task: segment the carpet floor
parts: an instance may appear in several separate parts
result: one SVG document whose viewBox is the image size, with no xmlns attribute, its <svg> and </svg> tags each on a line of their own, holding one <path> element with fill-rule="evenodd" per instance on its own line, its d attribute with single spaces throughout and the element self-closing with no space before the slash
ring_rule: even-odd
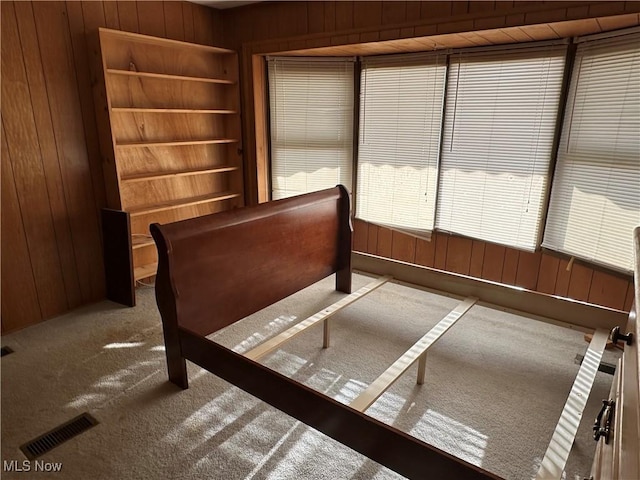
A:
<svg viewBox="0 0 640 480">
<path fill-rule="evenodd" d="M 284 414 L 192 364 L 188 364 L 190 388 L 184 391 L 167 382 L 161 324 L 152 288 L 140 288 L 136 308 L 127 308 L 105 301 L 1 338 L 15 352 L 1 359 L 2 439 L 3 479 L 25 479 L 24 472 L 8 471 L 11 460 L 25 461 L 19 446 L 86 410 L 101 423 L 40 457 L 40 461 L 61 463 L 60 472 L 35 472 L 36 464 L 30 461 L 31 478 L 86 479 L 393 479 L 402 477 Z M 536 473 L 579 367 L 574 358 L 588 347 L 580 332 L 476 305 L 428 351 L 426 383 L 417 386 L 415 365 L 369 408 L 368 414 L 506 479 L 531 479 Z M 332 346 L 322 350 L 322 328 L 316 325 L 261 360 L 266 365 L 346 404 L 352 400 L 398 357 L 460 302 L 456 299 L 391 282 L 337 314 L 332 321 Z M 345 296 L 333 290 L 333 278 L 328 278 L 209 337 L 241 353 Z M 582 479 L 589 473 L 596 443 L 591 439 L 591 424 L 610 388 L 612 377 L 599 371 L 563 478 L 569 480 Z M 372 280 L 368 277 L 354 274 L 354 290 Z M 604 361 L 615 363 L 618 353 L 605 351 Z"/>
</svg>

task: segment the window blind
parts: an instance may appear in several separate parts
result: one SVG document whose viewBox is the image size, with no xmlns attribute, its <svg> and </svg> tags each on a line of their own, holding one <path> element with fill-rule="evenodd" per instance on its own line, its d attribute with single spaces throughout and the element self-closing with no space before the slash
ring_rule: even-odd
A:
<svg viewBox="0 0 640 480">
<path fill-rule="evenodd" d="M 286 58 L 272 58 L 268 60 L 268 74 L 270 103 L 271 175 L 272 199 L 277 199 L 343 184 L 350 192 L 352 185 L 353 143 L 353 59 L 303 59 L 290 57 Z"/>
<path fill-rule="evenodd" d="M 547 46 L 510 52 L 500 51 L 451 55 L 441 157 L 436 227 L 445 231 L 532 251 L 537 247 L 538 242 L 564 67 L 566 46 Z"/>
<path fill-rule="evenodd" d="M 446 67 L 445 56 L 423 54 L 364 58 L 361 76 L 360 124 L 359 136 L 356 216 L 367 221 L 416 230 L 432 230 L 434 222 L 437 178 L 437 164 L 442 116 Z"/>
<path fill-rule="evenodd" d="M 577 48 L 557 161 L 543 246 L 597 263 L 631 272 L 633 258 L 632 229 L 640 223 L 640 34 L 635 34 L 610 39 L 580 43 Z"/>
</svg>

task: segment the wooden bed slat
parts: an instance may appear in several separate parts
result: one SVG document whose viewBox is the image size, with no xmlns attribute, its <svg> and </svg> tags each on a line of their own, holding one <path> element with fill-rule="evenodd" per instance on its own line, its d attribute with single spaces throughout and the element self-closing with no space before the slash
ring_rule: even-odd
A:
<svg viewBox="0 0 640 480">
<path fill-rule="evenodd" d="M 536 480 L 560 480 L 573 444 L 581 418 L 595 378 L 608 337 L 608 332 L 602 329 L 598 329 L 593 336 L 566 402 L 536 477 Z"/>
<path fill-rule="evenodd" d="M 499 480 L 498 476 L 469 463 L 395 428 L 355 410 L 309 387 L 268 368 L 208 339 L 181 327 L 180 332 L 181 349 L 189 360 L 239 388 L 358 452 L 410 479 Z"/>
<path fill-rule="evenodd" d="M 387 276 L 383 276 L 343 298 L 337 302 L 270 339 L 266 341 L 249 351 L 244 353 L 244 356 L 255 361 L 279 347 L 279 346 L 305 330 L 323 320 L 326 322 L 331 316 L 388 282 L 393 277 Z M 327 348 L 329 344 L 329 332 L 328 323 L 325 323 L 323 348 Z"/>
<path fill-rule="evenodd" d="M 359 411 L 363 412 L 381 396 L 414 362 L 420 358 L 418 381 L 419 384 L 423 383 L 426 358 L 426 351 L 468 311 L 478 300 L 476 297 L 468 297 L 446 316 L 408 350 L 382 374 L 364 391 L 355 399 L 351 402 L 350 406 Z"/>
</svg>

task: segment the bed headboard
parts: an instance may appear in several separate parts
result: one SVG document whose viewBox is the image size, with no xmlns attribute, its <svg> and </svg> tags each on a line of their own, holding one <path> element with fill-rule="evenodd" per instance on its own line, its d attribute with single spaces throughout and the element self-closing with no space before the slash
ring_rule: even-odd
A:
<svg viewBox="0 0 640 480">
<path fill-rule="evenodd" d="M 164 225 L 152 224 L 150 229 L 157 246 L 159 260 L 156 281 L 156 296 L 165 329 L 185 328 L 199 335 L 207 335 L 290 295 L 336 272 L 336 289 L 349 293 L 351 288 L 351 243 L 352 231 L 349 208 L 349 194 L 342 185 L 326 190 Z"/>
</svg>

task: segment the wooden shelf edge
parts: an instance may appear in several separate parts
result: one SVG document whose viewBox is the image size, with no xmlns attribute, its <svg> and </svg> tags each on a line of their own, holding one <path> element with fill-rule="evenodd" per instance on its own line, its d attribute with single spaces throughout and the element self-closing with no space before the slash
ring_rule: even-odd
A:
<svg viewBox="0 0 640 480">
<path fill-rule="evenodd" d="M 153 264 L 148 264 L 137 267 L 134 268 L 134 280 L 136 281 L 144 279 L 153 276 L 157 273 L 157 269 L 158 263 L 151 263 Z"/>
<path fill-rule="evenodd" d="M 192 81 L 217 84 L 234 85 L 238 82 L 231 80 L 219 78 L 204 77 L 200 77 L 184 75 L 171 74 L 148 72 L 143 72 L 108 68 L 106 73 L 113 75 L 120 75 L 136 77 L 154 78 L 171 80 Z"/>
<path fill-rule="evenodd" d="M 123 113 L 158 113 L 181 114 L 237 114 L 237 110 L 221 109 L 197 109 L 175 108 L 151 108 L 129 107 L 112 107 L 112 112 Z"/>
<path fill-rule="evenodd" d="M 136 41 L 142 43 L 158 45 L 167 47 L 182 48 L 189 48 L 207 51 L 212 53 L 225 54 L 235 54 L 235 51 L 224 48 L 170 39 L 154 37 L 142 34 L 111 29 L 103 27 L 99 27 L 100 35 L 107 35 L 132 41 Z"/>
<path fill-rule="evenodd" d="M 238 170 L 240 167 L 232 166 L 226 166 L 222 167 L 217 167 L 174 171 L 161 172 L 142 174 L 130 175 L 121 177 L 121 183 L 130 183 L 147 181 L 159 179 L 163 179 L 186 176 L 203 175 L 208 174 L 229 172 Z"/>
<path fill-rule="evenodd" d="M 116 143 L 116 148 L 132 148 L 151 147 L 174 146 L 202 145 L 211 144 L 217 144 L 236 143 L 240 140 L 236 139 L 221 138 L 223 139 L 194 140 L 179 141 L 137 142 L 132 142 Z"/>
<path fill-rule="evenodd" d="M 132 234 L 132 249 L 144 248 L 148 246 L 155 245 L 154 239 L 150 236 L 136 234 Z"/>
<path fill-rule="evenodd" d="M 130 217 L 140 216 L 158 212 L 191 206 L 207 203 L 215 202 L 240 197 L 239 193 L 228 192 L 218 193 L 218 194 L 195 197 L 160 204 L 141 207 L 129 210 Z"/>
</svg>

